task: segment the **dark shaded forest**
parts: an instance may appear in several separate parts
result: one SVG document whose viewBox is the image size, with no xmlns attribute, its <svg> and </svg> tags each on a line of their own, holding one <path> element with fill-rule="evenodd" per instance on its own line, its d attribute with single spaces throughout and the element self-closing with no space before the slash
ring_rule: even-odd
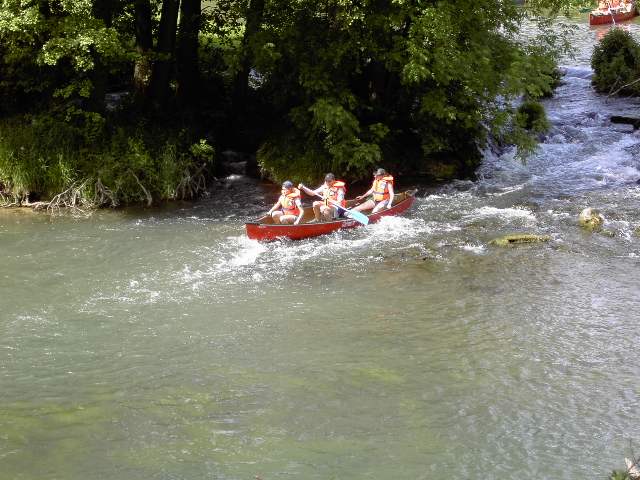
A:
<svg viewBox="0 0 640 480">
<path fill-rule="evenodd" d="M 62 205 L 109 206 L 142 202 L 150 205 L 161 200 L 198 198 L 223 170 L 222 151 L 234 150 L 254 160 L 254 173 L 273 180 L 317 181 L 328 170 L 350 181 L 369 176 L 373 166 L 383 166 L 399 175 L 422 175 L 433 179 L 472 175 L 488 139 L 518 146 L 523 154 L 535 147 L 535 136 L 544 126 L 544 113 L 536 100 L 550 94 L 557 80 L 556 65 L 561 40 L 548 32 L 538 13 L 554 2 L 529 3 L 525 8 L 510 0 L 410 1 L 393 0 L 327 1 L 233 0 L 119 0 L 4 0 L 0 12 L 0 199 L 7 205 L 54 199 Z M 522 22 L 539 22 L 539 37 L 524 40 L 518 32 Z M 525 108 L 517 108 L 513 100 L 525 98 Z"/>
</svg>

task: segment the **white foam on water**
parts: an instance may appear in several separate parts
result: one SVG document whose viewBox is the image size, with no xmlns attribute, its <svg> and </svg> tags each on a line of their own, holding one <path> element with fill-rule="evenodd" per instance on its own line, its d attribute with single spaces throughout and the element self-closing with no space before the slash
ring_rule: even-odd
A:
<svg viewBox="0 0 640 480">
<path fill-rule="evenodd" d="M 418 220 L 397 216 L 388 216 L 383 218 L 378 222 L 369 226 L 367 233 L 367 237 L 371 237 L 372 239 L 386 241 L 399 239 L 427 233 L 432 233 L 432 227 L 422 220 Z"/>
<path fill-rule="evenodd" d="M 508 194 L 511 193 L 522 190 L 525 186 L 525 182 L 520 184 L 514 185 L 512 186 L 499 188 L 498 192 L 487 193 L 487 196 L 500 197 Z"/>
<path fill-rule="evenodd" d="M 545 212 L 553 217 L 565 218 L 570 216 L 570 214 L 566 212 L 555 212 L 554 210 L 550 209 Z"/>
<path fill-rule="evenodd" d="M 625 193 L 628 198 L 640 198 L 640 187 L 632 187 L 634 188 L 629 188 Z"/>
<path fill-rule="evenodd" d="M 331 234 L 299 241 L 290 241 L 286 240 L 264 243 L 249 240 L 243 236 L 228 239 L 218 247 L 216 252 L 211 254 L 218 259 L 207 272 L 215 279 L 223 278 L 225 282 L 251 281 L 257 283 L 274 278 L 309 264 L 316 265 L 319 270 L 335 268 L 335 264 L 360 263 L 368 261 L 372 249 L 388 244 L 400 248 L 412 239 L 425 238 L 438 229 L 445 230 L 459 228 L 448 224 L 441 224 L 403 217 L 383 217 L 380 222 L 355 229 L 341 230 Z M 182 280 L 194 280 L 189 277 Z"/>
<path fill-rule="evenodd" d="M 587 67 L 567 66 L 560 66 L 559 68 L 561 73 L 563 74 L 565 78 L 576 78 L 590 80 L 593 76 L 594 73 L 592 69 Z"/>
<path fill-rule="evenodd" d="M 243 175 L 237 174 L 232 174 L 225 177 L 225 180 L 230 181 L 240 181 L 246 179 L 247 177 Z"/>
<path fill-rule="evenodd" d="M 186 283 L 193 281 L 200 280 L 204 275 L 202 271 L 198 270 L 192 271 L 190 265 L 184 265 L 181 272 L 181 276 L 182 280 Z"/>
<path fill-rule="evenodd" d="M 576 194 L 587 191 L 616 188 L 640 179 L 640 148 L 640 133 L 630 133 L 612 125 L 609 120 L 611 115 L 633 115 L 640 103 L 638 99 L 607 98 L 594 92 L 589 80 L 593 72 L 590 68 L 586 67 L 565 67 L 564 83 L 558 89 L 553 98 L 543 101 L 552 125 L 548 138 L 539 145 L 537 151 L 524 162 L 514 157 L 515 149 L 509 150 L 498 156 L 489 151 L 485 152 L 483 164 L 478 170 L 478 185 L 499 191 L 486 194 L 490 196 L 499 197 L 501 192 L 532 187 L 532 192 L 547 197 Z"/>
<path fill-rule="evenodd" d="M 91 301 L 130 303 L 188 301 L 190 295 L 218 295 L 222 298 L 234 284 L 260 285 L 289 275 L 297 269 L 312 269 L 319 274 L 340 267 L 366 268 L 366 264 L 380 261 L 379 251 L 421 250 L 429 240 L 476 255 L 486 254 L 487 250 L 481 239 L 472 237 L 479 227 L 494 229 L 518 227 L 539 227 L 565 228 L 579 212 L 583 202 L 598 208 L 612 203 L 607 195 L 599 203 L 592 192 L 622 191 L 628 208 L 617 217 L 630 224 L 615 224 L 619 241 L 631 242 L 634 225 L 633 205 L 640 197 L 640 187 L 628 187 L 640 177 L 640 139 L 638 135 L 613 130 L 609 121 L 610 115 L 632 113 L 639 102 L 626 99 L 606 99 L 594 93 L 590 85 L 591 69 L 587 66 L 565 68 L 564 83 L 553 98 L 544 101 L 552 127 L 549 137 L 525 163 L 516 157 L 513 147 L 499 156 L 487 150 L 476 182 L 462 181 L 454 182 L 425 197 L 418 198 L 408 216 L 384 217 L 379 223 L 306 240 L 262 243 L 249 239 L 235 227 L 232 231 L 236 234 L 222 239 L 213 245 L 201 246 L 190 252 L 169 251 L 174 265 L 182 265 L 177 271 L 132 274 L 100 299 Z M 212 222 L 237 223 L 237 205 L 232 202 L 222 215 L 213 215 Z M 137 230 L 176 220 L 150 217 L 136 222 L 131 227 Z M 196 216 L 184 216 L 183 223 L 200 224 L 209 220 Z M 517 205 L 540 204 L 541 214 Z M 244 182 L 244 177 L 232 176 L 229 181 Z M 256 203 L 262 202 L 263 193 L 257 192 Z M 158 291 L 168 292 L 160 298 Z"/>
<path fill-rule="evenodd" d="M 474 210 L 464 217 L 468 220 L 475 220 L 490 217 L 497 217 L 508 220 L 514 219 L 523 220 L 530 223 L 536 223 L 536 216 L 528 209 L 519 207 L 509 208 L 500 208 L 489 206 L 484 206 Z"/>
<path fill-rule="evenodd" d="M 232 238 L 239 244 L 239 251 L 232 256 L 228 263 L 232 267 L 249 265 L 254 264 L 260 255 L 267 249 L 263 244 L 255 240 L 252 240 L 244 236 Z"/>
<path fill-rule="evenodd" d="M 58 322 L 47 315 L 29 314 L 17 314 L 13 322 L 9 322 L 13 325 L 29 325 L 33 331 L 39 328 L 58 324 Z"/>
<path fill-rule="evenodd" d="M 484 254 L 486 251 L 486 246 L 485 246 L 481 244 L 472 244 L 466 243 L 461 246 L 461 249 L 476 254 Z"/>
</svg>

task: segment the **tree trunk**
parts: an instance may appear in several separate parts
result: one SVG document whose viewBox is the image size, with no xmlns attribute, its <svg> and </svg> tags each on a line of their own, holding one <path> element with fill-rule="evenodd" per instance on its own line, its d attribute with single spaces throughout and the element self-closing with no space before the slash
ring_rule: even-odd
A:
<svg viewBox="0 0 640 480">
<path fill-rule="evenodd" d="M 201 23 L 201 0 L 182 0 L 181 5 L 179 33 L 178 34 L 177 63 L 178 97 L 183 105 L 192 105 L 197 98 L 199 89 L 198 49 L 199 43 L 198 39 Z"/>
<path fill-rule="evenodd" d="M 159 57 L 155 62 L 153 66 L 151 85 L 153 99 L 157 107 L 162 108 L 166 106 L 170 95 L 170 84 L 172 67 L 174 66 L 174 54 L 179 6 L 179 0 L 163 0 L 161 17 L 160 21 L 156 51 Z"/>
<path fill-rule="evenodd" d="M 46 19 L 49 19 L 51 16 L 51 10 L 50 5 L 48 0 L 39 0 L 37 4 L 39 13 Z"/>
<path fill-rule="evenodd" d="M 138 99 L 145 99 L 151 78 L 151 73 L 152 65 L 150 55 L 153 47 L 152 30 L 151 7 L 150 0 L 135 0 L 135 32 L 137 57 L 134 64 L 133 80 L 134 96 Z"/>
<path fill-rule="evenodd" d="M 368 66 L 367 71 L 369 82 L 369 90 L 368 94 L 370 102 L 375 103 L 375 102 L 384 103 L 388 76 L 387 72 L 383 63 L 373 59 Z"/>
<path fill-rule="evenodd" d="M 88 110 L 102 113 L 105 109 L 105 98 L 108 82 L 108 71 L 107 67 L 102 60 L 99 53 L 93 50 L 94 63 L 94 67 L 90 75 L 93 88 L 88 103 Z M 92 10 L 93 16 L 97 19 L 102 20 L 106 28 L 112 27 L 113 9 L 113 2 L 109 0 L 95 0 Z"/>
<path fill-rule="evenodd" d="M 253 62 L 253 55 L 250 49 L 250 43 L 253 37 L 260 31 L 264 13 L 265 0 L 250 0 L 247 14 L 245 31 L 242 44 L 242 55 L 241 68 L 236 78 L 233 99 L 234 110 L 237 112 L 244 112 L 246 105 L 248 89 L 248 82 L 251 65 Z"/>
</svg>

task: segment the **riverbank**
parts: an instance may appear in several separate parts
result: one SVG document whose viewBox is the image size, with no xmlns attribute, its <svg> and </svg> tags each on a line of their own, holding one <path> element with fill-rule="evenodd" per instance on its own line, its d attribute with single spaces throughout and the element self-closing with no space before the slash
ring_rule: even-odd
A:
<svg viewBox="0 0 640 480">
<path fill-rule="evenodd" d="M 14 4 L 0 6 L 0 14 L 13 20 L 0 24 L 6 54 L 0 57 L 0 67 L 5 74 L 0 96 L 0 184 L 13 198 L 67 204 L 111 205 L 197 197 L 207 179 L 216 176 L 211 167 L 216 152 L 230 150 L 254 152 L 261 175 L 278 183 L 289 177 L 311 184 L 330 171 L 349 181 L 368 178 L 372 169 L 381 166 L 400 175 L 427 174 L 435 178 L 470 177 L 479 165 L 488 134 L 530 150 L 538 132 L 511 100 L 523 97 L 533 102 L 551 93 L 562 42 L 556 42 L 557 35 L 524 39 L 512 35 L 525 22 L 534 22 L 542 32 L 548 28 L 533 4 L 521 7 L 491 0 L 481 9 L 447 3 L 418 5 L 397 3 L 338 5 L 329 13 L 317 3 L 256 2 L 230 9 L 219 3 L 203 12 L 199 3 L 183 4 L 189 15 L 167 6 L 156 20 L 145 1 L 129 9 L 123 4 L 93 5 L 72 1 L 54 12 L 46 1 L 38 7 Z"/>
</svg>

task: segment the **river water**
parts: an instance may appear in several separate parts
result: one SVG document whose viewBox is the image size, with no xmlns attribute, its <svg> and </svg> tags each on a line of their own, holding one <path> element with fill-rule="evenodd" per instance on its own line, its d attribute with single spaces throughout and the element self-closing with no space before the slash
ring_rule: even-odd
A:
<svg viewBox="0 0 640 480">
<path fill-rule="evenodd" d="M 101 211 L 84 220 L 5 209 L 0 217 L 0 479 L 267 479 L 602 478 L 640 446 L 640 361 L 638 354 L 640 323 L 640 239 L 632 234 L 640 224 L 640 135 L 608 122 L 609 115 L 640 112 L 638 100 L 607 99 L 591 92 L 588 58 L 598 31 L 582 24 L 576 33 L 577 57 L 566 61 L 564 83 L 546 104 L 553 128 L 537 153 L 524 165 L 508 153 L 498 157 L 488 154 L 476 181 L 461 181 L 423 191 L 413 210 L 405 217 L 384 219 L 380 224 L 306 241 L 262 244 L 246 239 L 242 222 L 259 214 L 273 199 L 274 191 L 242 177 L 229 180 L 232 187 L 203 202 L 160 210 Z M 488 244 L 493 237 L 517 231 L 551 235 L 549 243 L 502 248 Z M 577 214 L 587 205 L 602 210 L 611 236 L 587 233 L 577 226 Z"/>
</svg>

